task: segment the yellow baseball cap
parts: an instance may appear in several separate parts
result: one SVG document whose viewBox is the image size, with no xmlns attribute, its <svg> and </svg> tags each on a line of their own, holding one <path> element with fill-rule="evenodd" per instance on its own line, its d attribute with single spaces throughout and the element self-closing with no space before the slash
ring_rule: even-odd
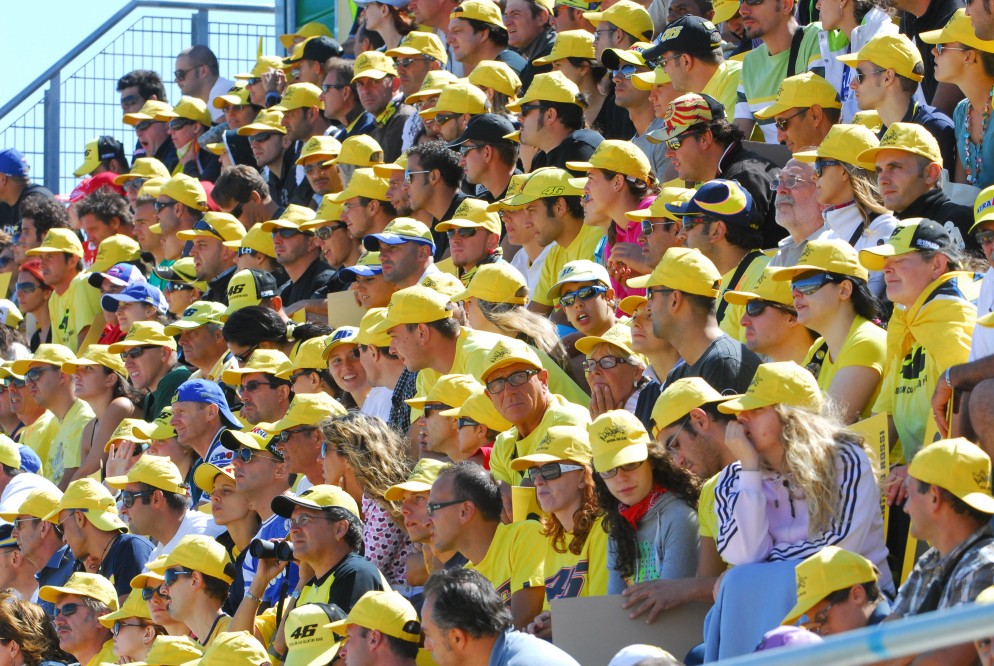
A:
<svg viewBox="0 0 994 666">
<path fill-rule="evenodd" d="M 737 0 L 717 0 L 713 5 L 714 14 L 711 21 L 716 25 L 726 22 L 735 17 L 739 10 L 740 4 Z"/>
<path fill-rule="evenodd" d="M 237 133 L 242 136 L 253 135 L 261 133 L 274 132 L 286 134 L 287 128 L 282 125 L 283 112 L 278 110 L 264 109 L 258 113 L 253 122 L 238 129 Z"/>
<path fill-rule="evenodd" d="M 647 67 L 644 57 L 642 53 L 645 49 L 653 47 L 651 43 L 639 41 L 635 43 L 626 49 L 612 48 L 607 48 L 602 52 L 600 60 L 602 64 L 611 70 L 617 69 L 625 65 L 631 65 L 641 68 Z"/>
<path fill-rule="evenodd" d="M 515 102 L 508 103 L 506 108 L 510 111 L 517 113 L 521 111 L 521 106 L 530 102 L 539 101 L 575 104 L 582 107 L 579 101 L 580 89 L 560 71 L 554 71 L 536 75 L 522 97 Z"/>
<path fill-rule="evenodd" d="M 223 372 L 222 381 L 227 384 L 234 386 L 240 384 L 242 375 L 257 373 L 268 374 L 275 376 L 285 372 L 292 371 L 293 366 L 290 360 L 282 351 L 270 349 L 256 349 L 249 357 L 244 365 L 240 367 L 227 369 Z"/>
<path fill-rule="evenodd" d="M 794 306 L 791 286 L 790 282 L 783 280 L 775 280 L 773 276 L 777 269 L 768 268 L 758 277 L 753 291 L 735 291 L 731 290 L 724 292 L 723 296 L 726 301 L 733 305 L 745 305 L 750 301 L 758 300 L 781 304 L 788 307 L 793 311 Z"/>
<path fill-rule="evenodd" d="M 585 427 L 569 425 L 550 426 L 544 435 L 536 444 L 531 454 L 514 459 L 509 466 L 514 471 L 521 471 L 551 462 L 569 461 L 591 466 L 593 456 L 589 435 Z"/>
<path fill-rule="evenodd" d="M 116 442 L 126 441 L 133 443 L 146 443 L 150 440 L 138 427 L 146 423 L 144 420 L 136 418 L 124 418 L 117 426 L 104 446 L 104 451 L 109 452 L 111 445 Z"/>
<path fill-rule="evenodd" d="M 343 638 L 330 630 L 332 623 L 347 617 L 346 613 L 336 604 L 308 603 L 296 607 L 287 614 L 284 631 L 286 637 L 287 655 L 283 666 L 311 666 L 315 664 L 332 664 L 344 642 Z"/>
<path fill-rule="evenodd" d="M 58 505 L 42 519 L 57 524 L 59 513 L 64 510 L 70 511 L 75 510 L 85 511 L 85 517 L 101 531 L 127 531 L 127 526 L 119 517 L 116 501 L 104 485 L 91 478 L 84 478 L 70 482 Z"/>
<path fill-rule="evenodd" d="M 208 211 L 207 195 L 199 180 L 182 173 L 173 176 L 160 187 L 159 196 L 165 196 L 197 210 Z"/>
<path fill-rule="evenodd" d="M 650 275 L 633 278 L 627 281 L 627 287 L 640 288 L 661 286 L 687 293 L 715 298 L 719 296 L 719 287 L 722 277 L 715 265 L 697 249 L 674 247 L 668 249 Z"/>
<path fill-rule="evenodd" d="M 868 61 L 880 67 L 894 70 L 898 74 L 919 83 L 925 77 L 921 74 L 915 73 L 914 67 L 923 63 L 921 54 L 913 42 L 906 36 L 899 33 L 878 35 L 869 40 L 857 53 L 837 56 L 837 60 L 844 64 L 855 68 L 859 61 Z"/>
<path fill-rule="evenodd" d="M 119 608 L 118 596 L 114 586 L 108 579 L 101 575 L 89 573 L 78 572 L 72 574 L 63 586 L 41 586 L 38 595 L 41 600 L 53 603 L 57 603 L 60 598 L 67 595 L 73 595 L 91 598 L 100 602 L 115 611 Z"/>
<path fill-rule="evenodd" d="M 352 84 L 361 78 L 367 78 L 376 80 L 380 80 L 387 76 L 397 76 L 398 74 L 393 60 L 384 53 L 376 51 L 366 51 L 358 55 L 354 62 Z"/>
<path fill-rule="evenodd" d="M 875 171 L 875 162 L 862 159 L 863 153 L 879 146 L 880 141 L 871 130 L 861 125 L 847 124 L 836 124 L 831 128 L 817 149 L 794 153 L 793 158 L 801 162 L 813 163 L 818 159 L 833 159 L 871 171 Z"/>
<path fill-rule="evenodd" d="M 115 234 L 100 242 L 94 262 L 88 270 L 92 273 L 104 273 L 116 264 L 135 261 L 140 258 L 141 250 L 137 241 L 122 234 Z"/>
<path fill-rule="evenodd" d="M 71 349 L 63 345 L 47 343 L 40 345 L 32 356 L 25 359 L 14 360 L 9 369 L 15 374 L 22 376 L 35 366 L 44 365 L 54 366 L 60 370 L 65 363 L 76 361 L 76 358 Z"/>
<path fill-rule="evenodd" d="M 882 271 L 888 258 L 918 251 L 930 252 L 946 250 L 953 246 L 952 240 L 943 226 L 935 221 L 923 218 L 910 218 L 901 220 L 886 243 L 864 249 L 859 252 L 859 262 L 870 271 Z"/>
<path fill-rule="evenodd" d="M 226 321 L 228 317 L 236 311 L 244 307 L 258 305 L 265 299 L 274 297 L 278 294 L 276 281 L 271 273 L 257 269 L 245 269 L 235 273 L 229 282 L 227 294 L 228 306 L 222 318 Z"/>
<path fill-rule="evenodd" d="M 461 228 L 481 228 L 491 233 L 501 235 L 502 225 L 498 212 L 488 212 L 488 202 L 468 197 L 462 201 L 454 212 L 452 218 L 435 225 L 436 231 L 441 232 Z"/>
<path fill-rule="evenodd" d="M 923 42 L 929 44 L 943 44 L 956 42 L 961 43 L 968 47 L 989 53 L 994 53 L 994 41 L 981 39 L 977 37 L 970 18 L 966 13 L 965 9 L 961 8 L 956 11 L 943 28 L 920 33 L 918 38 Z"/>
<path fill-rule="evenodd" d="M 272 510 L 278 515 L 285 517 L 290 517 L 295 507 L 322 510 L 336 508 L 345 509 L 358 519 L 360 514 L 358 505 L 353 497 L 343 489 L 337 486 L 324 484 L 319 484 L 308 489 L 296 496 L 280 495 L 272 500 Z"/>
<path fill-rule="evenodd" d="M 324 109 L 324 102 L 321 100 L 322 90 L 314 84 L 305 82 L 292 84 L 287 87 L 279 104 L 269 108 L 275 111 L 284 112 L 301 108 L 313 108 Z"/>
<path fill-rule="evenodd" d="M 298 344 L 291 352 L 290 359 L 293 367 L 277 376 L 282 379 L 290 379 L 295 371 L 304 369 L 327 370 L 327 364 L 323 354 L 328 341 L 333 335 L 319 335 Z"/>
<path fill-rule="evenodd" d="M 479 382 L 472 375 L 464 374 L 447 374 L 441 376 L 431 387 L 428 391 L 427 396 L 417 397 L 405 400 L 408 405 L 421 411 L 426 404 L 440 403 L 450 408 L 457 407 L 472 394 L 482 388 Z"/>
<path fill-rule="evenodd" d="M 216 238 L 222 241 L 240 242 L 246 233 L 245 227 L 235 216 L 221 212 L 207 212 L 202 219 L 197 221 L 192 229 L 179 231 L 175 234 L 179 240 L 193 240 L 197 238 Z"/>
<path fill-rule="evenodd" d="M 278 219 L 263 222 L 261 226 L 262 231 L 271 233 L 281 228 L 294 229 L 299 230 L 303 223 L 314 219 L 316 212 L 308 207 L 290 203 Z"/>
<path fill-rule="evenodd" d="M 250 633 L 246 631 L 218 633 L 204 652 L 202 659 L 193 663 L 198 664 L 209 664 L 213 666 L 255 666 L 261 664 L 270 664 L 272 660 L 264 646 Z M 183 666 L 193 666 L 188 663 Z"/>
<path fill-rule="evenodd" d="M 502 28 L 506 31 L 506 26 L 503 21 L 500 6 L 491 0 L 466 0 L 454 8 L 450 15 L 449 19 L 456 19 L 473 20 Z"/>
<path fill-rule="evenodd" d="M 513 195 L 504 198 L 509 207 L 522 207 L 539 199 L 546 198 L 574 196 L 583 196 L 583 188 L 574 186 L 571 182 L 573 179 L 568 171 L 553 167 L 542 167 L 525 176 L 522 187 Z"/>
<path fill-rule="evenodd" d="M 466 399 L 456 408 L 441 411 L 440 415 L 451 418 L 468 418 L 497 432 L 504 432 L 514 426 L 497 409 L 483 387 L 481 387 Z"/>
<path fill-rule="evenodd" d="M 420 458 L 406 480 L 387 489 L 383 496 L 386 501 L 393 502 L 399 501 L 403 496 L 403 492 L 428 492 L 441 472 L 449 464 L 438 460 L 427 458 Z"/>
<path fill-rule="evenodd" d="M 299 158 L 294 162 L 298 165 L 302 165 L 311 157 L 319 156 L 326 159 L 337 156 L 341 152 L 342 144 L 335 137 L 318 135 L 309 138 L 302 148 Z"/>
<path fill-rule="evenodd" d="M 879 145 L 866 150 L 857 155 L 860 161 L 868 163 L 874 163 L 879 153 L 884 150 L 897 150 L 914 154 L 925 158 L 940 165 L 944 163 L 937 139 L 922 125 L 915 123 L 894 122 L 890 125 L 879 141 Z"/>
<path fill-rule="evenodd" d="M 135 663 L 131 666 L 182 666 L 192 661 L 198 664 L 203 654 L 203 648 L 200 644 L 186 636 L 179 636 L 159 635 L 153 641 L 150 648 L 143 661 Z"/>
<path fill-rule="evenodd" d="M 213 107 L 217 109 L 224 109 L 230 106 L 242 106 L 250 104 L 250 94 L 244 81 L 236 80 L 233 86 L 231 86 L 226 94 L 217 96 L 212 103 Z"/>
<path fill-rule="evenodd" d="M 604 140 L 598 146 L 587 162 L 576 162 L 570 161 L 566 163 L 567 169 L 575 171 L 588 171 L 594 168 L 610 171 L 635 178 L 642 181 L 649 181 L 652 169 L 648 159 L 641 149 L 629 141 L 611 140 Z M 573 179 L 569 182 L 575 187 L 581 190 L 584 179 Z M 622 3 L 629 0 L 621 0 Z"/>
<path fill-rule="evenodd" d="M 144 197 L 148 196 L 154 198 L 158 197 L 162 185 L 169 180 L 169 175 L 154 177 L 147 180 L 143 183 L 138 193 L 138 198 Z M 149 231 L 158 235 L 162 235 L 160 231 L 153 231 L 153 228 L 162 228 L 157 224 L 153 224 L 148 227 Z"/>
<path fill-rule="evenodd" d="M 444 87 L 458 80 L 458 78 L 453 73 L 443 69 L 429 71 L 426 75 L 419 90 L 405 98 L 405 103 L 412 104 L 427 98 L 439 95 Z M 406 156 L 402 156 L 405 161 L 406 167 Z M 401 158 L 396 161 L 399 163 Z"/>
<path fill-rule="evenodd" d="M 675 206 L 682 206 L 692 199 L 697 190 L 681 187 L 662 187 L 656 198 L 648 208 L 625 212 L 626 218 L 632 221 L 640 221 L 646 219 L 665 219 L 677 222 L 681 221 L 681 216 L 667 209 L 666 204 L 671 204 Z"/>
<path fill-rule="evenodd" d="M 418 284 L 423 287 L 431 289 L 443 295 L 450 300 L 452 296 L 464 290 L 465 286 L 459 278 L 449 273 L 438 271 L 422 277 Z"/>
<path fill-rule="evenodd" d="M 360 345 L 373 346 L 380 348 L 388 348 L 391 343 L 390 336 L 384 332 L 375 333 L 371 330 L 385 319 L 387 308 L 372 308 L 365 313 L 360 322 L 358 329 L 358 333 L 355 335 L 354 342 Z"/>
<path fill-rule="evenodd" d="M 488 211 L 517 210 L 522 208 L 522 206 L 514 206 L 509 203 L 514 197 L 521 192 L 526 182 L 529 178 L 531 174 L 516 174 L 512 175 L 505 193 L 505 197 L 492 203 L 488 207 Z M 547 167 L 543 167 L 532 172 L 533 174 Z M 567 171 L 567 178 L 570 176 Z"/>
<path fill-rule="evenodd" d="M 343 345 L 358 345 L 357 338 L 359 331 L 358 327 L 344 326 L 336 329 L 329 335 L 325 339 L 325 345 L 322 352 L 323 357 L 327 360 L 333 351 L 337 348 Z"/>
<path fill-rule="evenodd" d="M 272 234 L 262 230 L 261 225 L 256 224 L 252 226 L 240 240 L 234 241 L 224 241 L 222 244 L 226 247 L 234 249 L 247 249 L 262 253 L 267 256 L 275 258 L 275 249 Z"/>
<path fill-rule="evenodd" d="M 479 114 L 487 112 L 490 106 L 487 96 L 481 89 L 467 81 L 460 80 L 447 86 L 442 90 L 434 107 L 418 112 L 421 117 L 429 120 L 434 118 L 441 113 L 474 114 Z"/>
<path fill-rule="evenodd" d="M 351 165 L 358 167 L 371 167 L 384 162 L 384 153 L 382 148 L 375 138 L 368 135 L 357 135 L 346 138 L 343 142 L 339 154 L 325 162 L 325 166 L 337 164 Z"/>
<path fill-rule="evenodd" d="M 107 477 L 105 480 L 106 484 L 119 489 L 124 489 L 127 484 L 144 483 L 158 489 L 173 493 L 186 494 L 188 490 L 182 475 L 177 467 L 170 458 L 145 453 L 138 459 L 125 476 Z"/>
<path fill-rule="evenodd" d="M 552 50 L 548 55 L 533 60 L 533 64 L 537 66 L 550 64 L 558 60 L 569 58 L 582 58 L 590 60 L 596 59 L 594 43 L 594 35 L 588 31 L 580 29 L 558 32 Z"/>
<path fill-rule="evenodd" d="M 782 625 L 792 625 L 833 592 L 848 589 L 857 584 L 874 582 L 878 581 L 878 574 L 873 564 L 862 555 L 834 546 L 826 546 L 797 565 L 795 572 L 797 584 L 797 602 L 782 621 Z"/>
<path fill-rule="evenodd" d="M 515 364 L 525 364 L 541 371 L 544 367 L 535 350 L 525 342 L 511 338 L 505 339 L 501 338 L 487 356 L 486 366 L 480 377 L 484 382 L 496 371 L 507 366 Z"/>
<path fill-rule="evenodd" d="M 526 305 L 528 301 L 528 291 L 527 284 L 519 271 L 507 262 L 481 265 L 474 274 L 469 283 L 463 291 L 451 297 L 452 302 L 466 301 L 471 297 L 491 303 L 500 303 L 520 305 Z"/>
<path fill-rule="evenodd" d="M 294 33 L 280 34 L 279 39 L 284 48 L 289 49 L 293 48 L 295 41 L 317 36 L 323 36 L 333 38 L 334 36 L 327 26 L 319 22 L 308 22 L 302 26 Z M 282 59 L 272 56 L 281 62 L 282 64 Z"/>
<path fill-rule="evenodd" d="M 994 220 L 994 186 L 989 186 L 978 193 L 975 199 L 973 210 L 974 210 L 974 222 L 968 232 L 973 233 L 981 224 Z"/>
<path fill-rule="evenodd" d="M 619 322 L 612 326 L 602 336 L 586 336 L 576 341 L 575 346 L 576 350 L 588 357 L 596 346 L 602 344 L 608 344 L 618 348 L 630 357 L 638 355 L 632 349 L 632 330 L 629 322 Z"/>
<path fill-rule="evenodd" d="M 274 434 L 303 425 L 317 425 L 327 419 L 338 416 L 343 416 L 348 412 L 341 403 L 326 393 L 320 392 L 313 394 L 296 394 L 291 402 L 287 411 L 283 418 L 275 423 L 263 425 L 264 429 Z"/>
<path fill-rule="evenodd" d="M 154 120 L 166 122 L 173 119 L 180 118 L 192 120 L 201 124 L 207 127 L 211 127 L 213 123 L 213 119 L 205 101 L 197 97 L 187 96 L 182 96 L 177 104 L 170 109 L 165 109 L 156 114 Z"/>
<path fill-rule="evenodd" d="M 230 584 L 234 581 L 235 567 L 225 547 L 210 536 L 198 535 L 188 535 L 183 538 L 161 563 L 149 563 L 148 568 L 153 571 L 162 572 L 172 567 L 184 567 L 221 580 Z"/>
<path fill-rule="evenodd" d="M 760 119 L 767 119 L 795 108 L 809 108 L 816 105 L 822 108 L 841 109 L 841 103 L 838 98 L 838 94 L 834 86 L 822 77 L 810 72 L 786 78 L 781 84 L 774 103 L 755 112 L 755 116 Z"/>
<path fill-rule="evenodd" d="M 423 55 L 433 58 L 444 65 L 447 63 L 448 57 L 445 46 L 437 35 L 431 32 L 413 31 L 402 37 L 397 47 L 387 50 L 384 54 L 391 58 L 399 58 L 409 56 Z"/>
<path fill-rule="evenodd" d="M 629 316 L 633 316 L 635 311 L 640 307 L 648 303 L 648 299 L 644 296 L 638 295 L 633 295 L 622 299 L 618 304 L 618 310 Z"/>
<path fill-rule="evenodd" d="M 14 469 L 20 469 L 22 463 L 18 443 L 14 442 L 11 438 L 4 434 L 0 434 L 0 463 Z"/>
<path fill-rule="evenodd" d="M 178 347 L 175 339 L 165 333 L 163 325 L 154 321 L 143 321 L 133 323 L 125 338 L 109 346 L 108 351 L 112 353 L 122 353 L 132 348 L 140 346 L 156 346 L 167 347 L 175 351 Z"/>
<path fill-rule="evenodd" d="M 658 66 L 649 72 L 643 72 L 637 73 L 632 76 L 632 83 L 635 88 L 641 90 L 650 90 L 655 86 L 665 85 L 671 83 L 671 79 L 662 66 Z"/>
<path fill-rule="evenodd" d="M 392 637 L 418 645 L 422 634 L 417 612 L 411 603 L 395 590 L 372 590 L 365 593 L 355 604 L 349 612 L 347 619 L 330 624 L 329 630 L 344 634 L 346 625 L 355 625 L 380 632 Z"/>
<path fill-rule="evenodd" d="M 592 451 L 594 469 L 599 472 L 605 472 L 626 464 L 648 460 L 648 446 L 650 438 L 643 425 L 634 414 L 623 410 L 611 410 L 600 415 L 591 423 L 586 426 Z"/>
<path fill-rule="evenodd" d="M 144 121 L 156 121 L 156 117 L 173 109 L 167 102 L 156 100 L 147 100 L 138 112 L 124 114 L 123 119 L 124 123 L 132 126 L 136 126 Z"/>
<path fill-rule="evenodd" d="M 122 185 L 126 182 L 137 179 L 141 179 L 146 180 L 154 178 L 163 178 L 168 179 L 170 175 L 169 171 L 161 161 L 155 158 L 144 157 L 135 159 L 129 172 L 118 176 L 114 179 L 114 183 L 118 185 Z"/>
<path fill-rule="evenodd" d="M 139 419 L 133 426 L 133 434 L 138 437 L 148 440 L 166 440 L 176 437 L 176 433 L 171 424 L 171 420 L 173 416 L 173 411 L 171 405 L 165 406 L 151 423 Z"/>
<path fill-rule="evenodd" d="M 468 77 L 469 83 L 481 88 L 491 88 L 507 96 L 510 101 L 515 101 L 520 93 L 522 83 L 516 71 L 502 61 L 484 60 L 475 67 Z"/>
<path fill-rule="evenodd" d="M 883 127 L 882 120 L 876 110 L 867 110 L 857 112 L 853 117 L 851 123 L 856 124 L 863 125 L 875 133 L 880 131 Z"/>
<path fill-rule="evenodd" d="M 449 298 L 433 289 L 419 285 L 415 285 L 398 291 L 392 294 L 384 320 L 370 331 L 374 333 L 386 332 L 396 326 L 403 324 L 426 323 L 451 318 L 453 312 L 449 308 Z"/>
<path fill-rule="evenodd" d="M 333 195 L 328 195 L 331 203 L 342 204 L 352 198 L 360 197 L 382 201 L 387 201 L 387 191 L 389 187 L 389 180 L 376 175 L 372 168 L 356 168 L 344 191 Z"/>
<path fill-rule="evenodd" d="M 13 513 L 0 513 L 0 519 L 13 523 L 18 515 L 26 515 L 36 518 L 43 519 L 51 513 L 56 511 L 63 494 L 57 487 L 42 487 L 31 490 Z"/>
<path fill-rule="evenodd" d="M 182 313 L 181 318 L 164 327 L 164 333 L 169 336 L 177 336 L 186 330 L 192 330 L 210 324 L 223 325 L 222 316 L 225 311 L 225 306 L 219 302 L 211 301 L 199 301 L 194 303 Z"/>
<path fill-rule="evenodd" d="M 39 247 L 27 250 L 25 255 L 32 256 L 41 255 L 47 253 L 60 252 L 70 254 L 79 257 L 83 257 L 84 253 L 82 245 L 75 232 L 69 229 L 59 228 L 55 228 L 48 231 Z"/>
<path fill-rule="evenodd" d="M 964 438 L 960 438 L 941 440 L 927 445 L 918 452 L 912 460 L 908 469 L 908 475 L 920 481 L 940 487 L 948 491 L 975 509 L 987 514 L 994 514 L 994 498 L 991 494 L 991 459 L 980 447 Z"/>
<path fill-rule="evenodd" d="M 822 410 L 823 396 L 815 378 L 807 369 L 792 361 L 764 363 L 759 366 L 745 394 L 733 396 L 718 406 L 719 411 L 726 414 L 737 414 L 741 412 L 779 404 L 818 413 Z"/>
<path fill-rule="evenodd" d="M 313 219 L 301 224 L 300 229 L 304 231 L 312 231 L 318 228 L 327 226 L 332 223 L 341 221 L 341 217 L 344 210 L 343 204 L 339 203 L 334 200 L 335 194 L 323 195 L 323 197 Z"/>
<path fill-rule="evenodd" d="M 867 280 L 869 275 L 867 269 L 860 264 L 858 252 L 846 242 L 838 239 L 817 239 L 808 242 L 796 265 L 789 267 L 773 269 L 773 280 L 789 282 L 796 276 L 807 271 L 822 271 Z"/>
<path fill-rule="evenodd" d="M 103 615 L 98 618 L 99 622 L 108 629 L 112 628 L 115 622 L 129 618 L 139 618 L 148 620 L 152 619 L 147 604 L 143 599 L 141 590 L 133 590 L 126 599 L 123 605 L 117 610 L 108 614 Z"/>
<path fill-rule="evenodd" d="M 644 7 L 630 0 L 621 0 L 604 11 L 583 12 L 583 17 L 589 21 L 596 28 L 600 23 L 605 22 L 612 24 L 637 40 L 648 40 L 652 38 L 654 27 L 651 16 Z"/>
<path fill-rule="evenodd" d="M 688 415 L 692 409 L 699 408 L 706 404 L 721 402 L 729 398 L 716 390 L 701 377 L 687 377 L 675 381 L 667 387 L 659 396 L 654 404 L 651 416 L 656 437 L 661 430 L 674 424 Z"/>
<path fill-rule="evenodd" d="M 283 58 L 279 56 L 263 55 L 260 52 L 255 63 L 250 71 L 246 73 L 241 73 L 234 76 L 235 79 L 248 79 L 257 78 L 273 69 L 280 69 L 283 65 Z M 292 43 L 285 43 L 284 46 L 288 49 L 292 48 Z M 331 36 L 330 34 L 325 36 Z"/>
</svg>

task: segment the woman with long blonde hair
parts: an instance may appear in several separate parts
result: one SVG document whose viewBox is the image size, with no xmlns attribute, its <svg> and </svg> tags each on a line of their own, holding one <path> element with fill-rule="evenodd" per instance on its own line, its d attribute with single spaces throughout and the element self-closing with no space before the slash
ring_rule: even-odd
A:
<svg viewBox="0 0 994 666">
<path fill-rule="evenodd" d="M 351 495 L 361 507 L 364 532 L 365 557 L 375 564 L 394 587 L 406 586 L 406 560 L 412 549 L 411 542 L 403 528 L 403 519 L 397 508 L 383 497 L 390 487 L 405 482 L 412 468 L 412 462 L 408 459 L 403 442 L 393 429 L 380 419 L 354 410 L 342 416 L 325 421 L 321 426 L 325 441 L 322 450 L 325 483 L 338 485 Z"/>
</svg>

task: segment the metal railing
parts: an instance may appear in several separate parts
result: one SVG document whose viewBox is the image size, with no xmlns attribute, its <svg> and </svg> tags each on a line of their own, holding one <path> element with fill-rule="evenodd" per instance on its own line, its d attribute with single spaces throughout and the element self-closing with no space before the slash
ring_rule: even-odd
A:
<svg viewBox="0 0 994 666">
<path fill-rule="evenodd" d="M 32 170 L 32 178 L 55 192 L 69 193 L 77 182 L 71 172 L 81 163 L 85 142 L 101 135 L 111 135 L 123 142 L 128 156 L 137 139 L 132 129 L 123 124 L 116 79 L 134 69 L 150 69 L 162 74 L 170 101 L 175 102 L 181 95 L 172 78 L 176 53 L 193 44 L 207 44 L 218 57 L 222 77 L 230 78 L 254 65 L 261 36 L 266 54 L 284 53 L 276 38 L 277 23 L 283 24 L 282 16 L 274 16 L 274 0 L 254 2 L 202 2 L 178 0 L 132 0 L 57 61 L 27 87 L 0 108 L 0 148 L 15 147 L 24 154 Z"/>
</svg>

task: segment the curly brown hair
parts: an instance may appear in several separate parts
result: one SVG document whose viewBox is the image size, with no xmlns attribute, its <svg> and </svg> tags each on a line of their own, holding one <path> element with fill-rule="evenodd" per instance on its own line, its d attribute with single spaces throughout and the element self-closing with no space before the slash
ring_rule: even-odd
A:
<svg viewBox="0 0 994 666">
<path fill-rule="evenodd" d="M 60 649 L 57 635 L 52 621 L 40 606 L 20 599 L 8 589 L 0 590 L 0 630 L 1 642 L 6 643 L 13 641 L 17 643 L 25 663 L 31 665 L 47 661 L 53 661 L 61 663 L 69 663 L 74 660 Z"/>
<path fill-rule="evenodd" d="M 551 538 L 553 547 L 556 552 L 563 553 L 569 552 L 576 555 L 581 554 L 584 545 L 598 518 L 604 513 L 598 503 L 592 469 L 589 465 L 584 465 L 584 483 L 580 505 L 573 515 L 574 526 L 568 546 L 566 542 L 568 534 L 560 521 L 553 513 L 543 519 L 543 534 Z"/>
</svg>

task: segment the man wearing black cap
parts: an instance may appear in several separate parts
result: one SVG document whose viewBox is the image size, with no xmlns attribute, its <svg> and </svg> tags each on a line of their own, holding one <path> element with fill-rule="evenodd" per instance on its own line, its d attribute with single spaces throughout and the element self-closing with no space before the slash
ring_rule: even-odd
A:
<svg viewBox="0 0 994 666">
<path fill-rule="evenodd" d="M 504 137 L 516 131 L 505 115 L 486 113 L 475 116 L 471 119 L 460 137 L 448 146 L 460 154 L 459 164 L 465 171 L 464 177 L 466 181 L 476 186 L 475 196 L 491 203 L 504 197 L 512 175 L 516 172 L 516 166 L 518 154 L 518 144 Z"/>
<path fill-rule="evenodd" d="M 20 229 L 20 206 L 30 196 L 40 196 L 50 199 L 54 199 L 53 193 L 40 185 L 30 183 L 29 167 L 21 152 L 13 148 L 0 150 L 0 229 L 11 235 L 19 233 Z"/>
<path fill-rule="evenodd" d="M 343 53 L 343 49 L 335 39 L 321 35 L 310 38 L 304 44 L 299 58 L 293 59 L 294 54 L 284 60 L 284 65 L 291 65 L 296 74 L 293 78 L 293 83 L 309 83 L 320 87 L 328 73 L 324 66 L 327 60 L 334 57 L 340 57 Z"/>
<path fill-rule="evenodd" d="M 129 169 L 128 161 L 125 155 L 123 144 L 112 136 L 105 135 L 87 142 L 84 153 L 84 161 L 74 172 L 75 177 L 93 176 L 107 171 L 119 174 L 127 173 Z"/>
</svg>

